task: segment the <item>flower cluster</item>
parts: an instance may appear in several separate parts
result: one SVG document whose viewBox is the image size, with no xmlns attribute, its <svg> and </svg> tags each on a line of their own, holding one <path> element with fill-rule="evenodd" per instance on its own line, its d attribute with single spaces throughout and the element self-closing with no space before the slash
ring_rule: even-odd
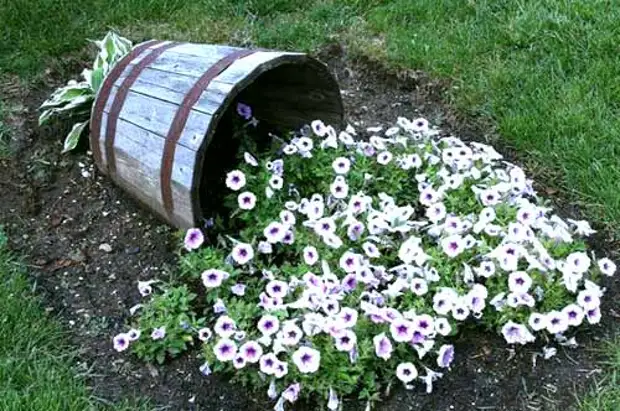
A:
<svg viewBox="0 0 620 411">
<path fill-rule="evenodd" d="M 582 237 L 594 233 L 587 222 L 561 219 L 537 197 L 522 168 L 508 163 L 490 146 L 441 135 L 423 119 L 411 121 L 400 117 L 396 125 L 383 131 L 374 128 L 366 139 L 350 126 L 340 132 L 316 120 L 308 133 L 295 134 L 280 150 L 265 157 L 244 152 L 244 162 L 225 176 L 232 216 L 241 223 L 241 230 L 227 235 L 226 246 L 199 248 L 204 238 L 198 230 L 189 230 L 185 242 L 186 250 L 197 250 L 184 257 L 192 278 L 200 278 L 209 305 L 203 320 L 206 326 L 193 330 L 205 353 L 201 372 L 227 370 L 266 389 L 279 411 L 302 396 L 320 395 L 332 411 L 338 408 L 340 398 L 358 390 L 367 400 L 376 399 L 376 393 L 396 379 L 409 389 L 421 384 L 430 393 L 433 382 L 451 365 L 456 354 L 450 340 L 464 323 L 476 323 L 500 331 L 508 344 L 524 344 L 550 336 L 561 336 L 585 322 L 595 324 L 601 320 L 600 301 L 604 290 L 596 282 L 600 275 L 612 276 L 616 268 L 611 260 L 587 253 Z"/>
</svg>

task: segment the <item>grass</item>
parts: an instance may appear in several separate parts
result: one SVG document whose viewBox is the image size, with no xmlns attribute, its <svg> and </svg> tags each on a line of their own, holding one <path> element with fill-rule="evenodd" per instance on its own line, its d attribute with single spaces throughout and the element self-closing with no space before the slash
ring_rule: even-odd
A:
<svg viewBox="0 0 620 411">
<path fill-rule="evenodd" d="M 606 343 L 603 352 L 607 360 L 604 364 L 608 369 L 607 375 L 597 383 L 593 389 L 586 395 L 582 398 L 577 400 L 581 411 L 617 411 L 620 407 L 620 337 L 614 341 Z"/>
<path fill-rule="evenodd" d="M 85 49 L 83 39 L 100 37 L 106 29 L 114 26 L 137 41 L 152 37 L 203 42 L 217 42 L 311 51 L 335 39 L 346 43 L 354 53 L 380 59 L 394 66 L 421 69 L 452 84 L 445 98 L 463 113 L 490 126 L 503 145 L 512 147 L 545 185 L 562 190 L 564 198 L 579 206 L 587 218 L 608 230 L 612 241 L 620 239 L 620 162 L 620 54 L 617 49 L 620 42 L 620 10 L 612 0 L 287 0 L 119 0 L 112 6 L 106 0 L 13 0 L 0 6 L 4 42 L 0 43 L 0 70 L 16 73 L 26 79 L 36 78 L 50 64 L 71 53 Z M 599 409 L 620 409 L 620 391 L 610 383 L 583 402 L 583 410 L 598 409 L 595 401 L 602 401 Z M 617 365 L 606 381 L 617 382 Z"/>
<path fill-rule="evenodd" d="M 84 411 L 90 410 L 111 411 L 144 411 L 148 409 L 146 404 L 127 401 L 116 405 L 103 404 L 92 397 L 83 380 L 78 374 L 75 365 L 74 349 L 68 346 L 63 330 L 57 322 L 46 315 L 38 301 L 33 295 L 32 285 L 27 279 L 23 263 L 6 250 L 6 238 L 1 230 L 0 233 L 0 410 L 15 411 Z"/>
</svg>

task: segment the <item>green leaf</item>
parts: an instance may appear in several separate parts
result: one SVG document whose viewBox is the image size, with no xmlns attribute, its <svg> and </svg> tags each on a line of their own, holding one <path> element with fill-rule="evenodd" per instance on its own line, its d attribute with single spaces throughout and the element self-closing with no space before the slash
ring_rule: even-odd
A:
<svg viewBox="0 0 620 411">
<path fill-rule="evenodd" d="M 80 137 L 84 129 L 88 123 L 88 121 L 83 122 L 75 124 L 70 132 L 65 139 L 63 150 L 62 152 L 63 154 L 74 149 L 77 145 Z"/>
<path fill-rule="evenodd" d="M 99 68 L 92 71 L 91 76 L 91 86 L 94 92 L 97 93 L 100 88 L 102 83 L 104 79 L 104 75 L 103 68 Z"/>
</svg>

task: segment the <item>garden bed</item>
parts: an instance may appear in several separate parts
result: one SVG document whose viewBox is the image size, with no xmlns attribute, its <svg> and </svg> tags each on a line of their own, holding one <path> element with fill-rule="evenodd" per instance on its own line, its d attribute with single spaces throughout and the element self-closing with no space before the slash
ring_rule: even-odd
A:
<svg viewBox="0 0 620 411">
<path fill-rule="evenodd" d="M 29 120 L 18 127 L 18 160 L 6 160 L 1 167 L 3 199 L 0 203 L 0 219 L 7 224 L 13 247 L 29 255 L 39 290 L 43 292 L 50 310 L 58 313 L 71 331 L 73 342 L 81 348 L 84 368 L 89 370 L 96 396 L 110 400 L 129 395 L 150 397 L 154 404 L 174 409 L 265 409 L 269 406 L 261 396 L 242 395 L 239 389 L 216 377 L 203 377 L 198 370 L 199 361 L 191 356 L 154 369 L 126 356 L 121 358 L 111 349 L 111 336 L 122 329 L 128 308 L 140 301 L 136 286 L 138 279 L 149 279 L 175 270 L 175 250 L 178 243 L 171 230 L 153 218 L 107 179 L 98 176 L 88 155 L 60 156 L 57 135 L 63 130 L 47 129 L 39 131 L 35 126 L 35 109 L 56 82 L 50 79 L 50 84 L 39 91 L 29 90 L 26 106 Z M 481 333 L 457 341 L 457 356 L 452 370 L 436 384 L 433 394 L 397 389 L 379 408 L 387 410 L 407 409 L 468 410 L 549 410 L 566 408 L 574 402 L 570 393 L 597 374 L 594 354 L 586 349 L 560 351 L 557 356 L 547 361 L 539 359 L 533 369 L 532 355 L 542 347 L 528 347 L 513 354 L 499 337 Z M 482 132 L 464 124 L 442 101 L 444 85 L 435 83 L 420 73 L 390 73 L 370 62 L 350 63 L 334 45 L 322 53 L 340 80 L 349 120 L 360 127 L 376 126 L 378 121 L 389 123 L 402 114 L 410 118 L 424 116 L 442 128 L 466 139 L 480 138 Z M 617 325 L 617 315 L 604 305 L 604 325 L 578 334 L 578 340 L 587 346 L 605 338 Z M 578 210 L 560 203 L 556 207 L 563 209 L 565 216 L 574 216 Z M 608 284 L 611 288 L 604 301 L 613 301 L 618 285 Z M 364 403 L 346 403 L 345 409 L 363 409 Z M 592 246 L 598 248 L 600 237 L 595 237 Z"/>
</svg>

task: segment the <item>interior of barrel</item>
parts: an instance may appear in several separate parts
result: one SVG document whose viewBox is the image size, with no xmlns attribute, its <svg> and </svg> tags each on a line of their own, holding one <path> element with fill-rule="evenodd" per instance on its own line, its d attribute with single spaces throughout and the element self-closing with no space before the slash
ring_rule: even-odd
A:
<svg viewBox="0 0 620 411">
<path fill-rule="evenodd" d="M 343 108 L 338 84 L 325 66 L 315 60 L 305 57 L 300 59 L 295 59 L 274 67 L 261 67 L 260 71 L 230 99 L 222 112 L 205 152 L 200 173 L 200 187 L 198 195 L 199 207 L 202 213 L 197 224 L 206 224 L 210 218 L 218 216 L 223 219 L 227 219 L 222 200 L 228 191 L 225 185 L 225 173 L 233 168 L 239 160 L 236 156 L 240 146 L 240 141 L 231 137 L 238 122 L 237 103 L 247 104 L 251 108 L 253 117 L 258 120 L 256 133 L 260 135 L 271 133 L 284 138 L 286 133 L 296 130 L 316 119 L 320 119 L 338 128 L 343 120 Z"/>
</svg>

